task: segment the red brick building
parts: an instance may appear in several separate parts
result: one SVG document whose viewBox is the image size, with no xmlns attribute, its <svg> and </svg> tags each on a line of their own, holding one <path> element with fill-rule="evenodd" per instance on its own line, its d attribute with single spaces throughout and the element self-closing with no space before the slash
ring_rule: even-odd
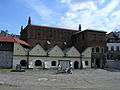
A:
<svg viewBox="0 0 120 90">
<path fill-rule="evenodd" d="M 81 31 L 81 25 L 79 25 L 79 30 L 68 29 L 53 27 L 46 26 L 34 25 L 31 24 L 31 20 L 29 16 L 28 25 L 24 28 L 25 29 L 21 28 L 21 34 L 20 38 L 25 41 L 29 43 L 32 46 L 37 45 L 35 44 L 40 43 L 41 45 L 44 49 L 48 49 L 48 48 L 52 47 L 57 44 L 59 46 L 64 49 L 64 48 L 69 47 L 74 45 L 77 49 L 81 52 L 88 47 L 92 47 L 97 46 L 105 48 L 106 46 L 106 32 L 102 31 L 94 30 L 86 29 L 88 30 Z"/>
<path fill-rule="evenodd" d="M 20 39 L 24 40 L 25 41 L 31 45 L 32 46 L 37 45 L 35 44 L 40 43 L 42 47 L 46 50 L 52 47 L 57 44 L 60 48 L 64 49 L 69 47 L 74 46 L 78 49 L 80 53 L 84 51 L 86 48 L 90 47 L 92 48 L 93 60 L 94 64 L 95 63 L 100 65 L 97 66 L 102 67 L 100 63 L 103 63 L 99 61 L 101 60 L 102 58 L 100 57 L 103 57 L 104 53 L 106 50 L 106 32 L 102 31 L 94 30 L 86 29 L 88 30 L 81 31 L 81 25 L 79 25 L 79 30 L 74 30 L 61 28 L 53 27 L 46 26 L 34 25 L 31 24 L 31 20 L 29 16 L 28 25 L 24 28 L 25 29 L 21 28 L 21 34 Z M 98 60 L 98 61 L 94 61 L 97 60 Z"/>
<path fill-rule="evenodd" d="M 97 47 L 104 48 L 105 50 L 106 46 L 106 33 L 107 32 L 103 31 L 96 30 L 87 29 L 83 31 L 80 31 L 74 34 L 73 39 L 73 44 L 80 52 L 84 51 L 87 47 Z"/>
<path fill-rule="evenodd" d="M 75 35 L 73 34 L 77 32 L 80 30 L 75 30 L 60 28 L 55 27 L 43 26 L 37 25 L 33 25 L 32 26 L 31 21 L 29 17 L 28 25 L 23 29 L 21 29 L 21 34 L 20 38 L 25 41 L 27 42 L 32 46 L 37 45 L 35 44 L 40 43 L 43 48 L 46 49 L 50 48 L 57 44 L 59 47 L 64 48 L 72 46 L 73 43 L 71 42 L 72 40 L 72 35 Z"/>
</svg>

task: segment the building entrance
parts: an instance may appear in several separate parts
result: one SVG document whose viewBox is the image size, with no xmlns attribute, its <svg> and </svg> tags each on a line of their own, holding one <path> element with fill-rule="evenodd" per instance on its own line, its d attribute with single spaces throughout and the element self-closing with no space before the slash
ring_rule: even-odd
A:
<svg viewBox="0 0 120 90">
<path fill-rule="evenodd" d="M 74 63 L 74 69 L 78 69 L 79 67 L 79 63 L 80 62 L 76 61 Z"/>
<path fill-rule="evenodd" d="M 98 59 L 96 59 L 96 67 L 99 68 L 100 68 L 100 60 Z"/>
</svg>

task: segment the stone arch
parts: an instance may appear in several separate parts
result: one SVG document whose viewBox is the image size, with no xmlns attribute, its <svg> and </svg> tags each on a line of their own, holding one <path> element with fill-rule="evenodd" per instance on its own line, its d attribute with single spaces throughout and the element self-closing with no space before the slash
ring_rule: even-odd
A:
<svg viewBox="0 0 120 90">
<path fill-rule="evenodd" d="M 36 60 L 35 62 L 35 66 L 42 66 L 42 61 L 40 60 Z"/>
<path fill-rule="evenodd" d="M 79 67 L 79 63 L 80 62 L 76 61 L 74 63 L 74 69 L 78 69 Z"/>
<path fill-rule="evenodd" d="M 26 60 L 21 60 L 20 62 L 21 66 L 27 66 L 27 64 Z"/>
<path fill-rule="evenodd" d="M 56 66 L 56 61 L 52 61 L 51 64 L 51 66 Z"/>
</svg>

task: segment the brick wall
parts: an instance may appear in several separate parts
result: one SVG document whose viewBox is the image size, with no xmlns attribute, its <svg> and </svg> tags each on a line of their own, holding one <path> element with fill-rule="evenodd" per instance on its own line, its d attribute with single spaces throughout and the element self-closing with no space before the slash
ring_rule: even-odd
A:
<svg viewBox="0 0 120 90">
<path fill-rule="evenodd" d="M 59 46 L 62 48 L 63 48 L 67 47 L 72 46 L 71 39 L 72 35 L 76 32 L 78 31 L 71 30 L 67 30 L 59 28 L 53 28 L 38 26 L 25 26 L 27 27 L 23 30 L 21 30 L 21 39 L 27 42 L 32 46 L 34 46 L 38 43 L 42 44 L 41 45 L 44 49 L 48 49 L 48 48 L 52 47 L 57 44 Z M 51 42 L 50 43 L 49 45 L 47 41 Z M 66 42 L 66 46 L 65 44 Z"/>
</svg>

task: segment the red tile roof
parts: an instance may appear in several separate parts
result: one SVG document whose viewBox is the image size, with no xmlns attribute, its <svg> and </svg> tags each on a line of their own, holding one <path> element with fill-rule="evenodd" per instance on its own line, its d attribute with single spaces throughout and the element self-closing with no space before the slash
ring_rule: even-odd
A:
<svg viewBox="0 0 120 90">
<path fill-rule="evenodd" d="M 42 27 L 54 29 L 58 29 L 67 30 L 74 31 L 78 31 L 80 30 L 68 29 L 62 28 L 52 27 L 39 25 L 27 25 L 29 26 Z"/>
<path fill-rule="evenodd" d="M 12 37 L 0 36 L 0 42 L 6 42 L 19 43 L 27 46 L 31 46 L 29 44 L 24 41 L 17 38 Z"/>
</svg>

